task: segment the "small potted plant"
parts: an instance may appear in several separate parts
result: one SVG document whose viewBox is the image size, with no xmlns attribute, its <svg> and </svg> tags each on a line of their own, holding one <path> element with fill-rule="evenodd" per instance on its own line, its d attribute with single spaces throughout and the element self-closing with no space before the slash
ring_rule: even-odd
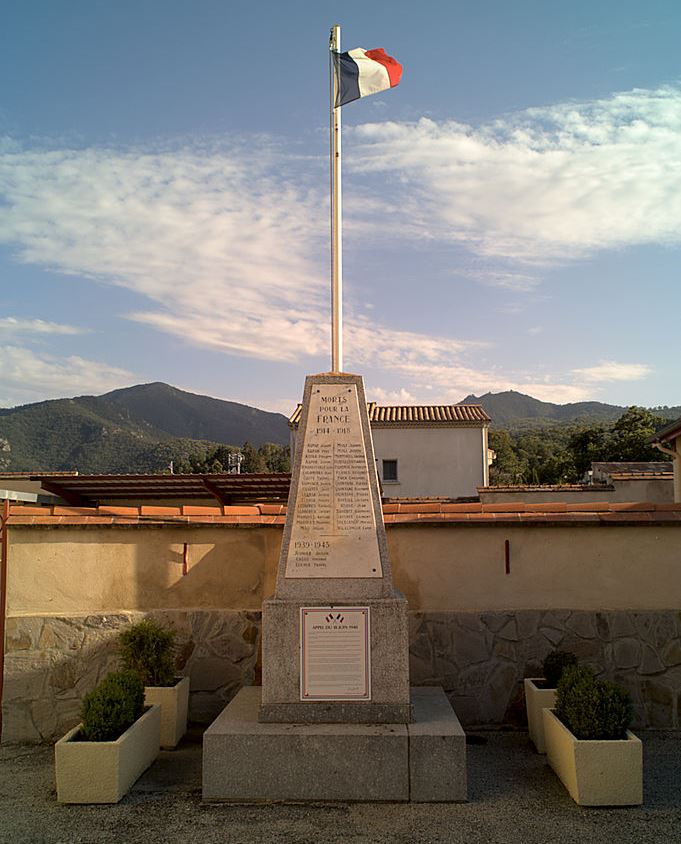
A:
<svg viewBox="0 0 681 844">
<path fill-rule="evenodd" d="M 529 735 L 538 753 L 545 753 L 544 733 L 542 715 L 543 708 L 551 708 L 555 706 L 556 690 L 564 669 L 577 664 L 577 656 L 570 651 L 554 650 L 545 657 L 542 667 L 544 676 L 540 678 L 524 678 L 524 685 Z"/>
<path fill-rule="evenodd" d="M 161 712 L 158 706 L 144 706 L 144 688 L 135 672 L 123 671 L 108 674 L 98 687 L 84 697 L 81 712 L 82 721 L 55 744 L 55 769 L 58 801 L 66 803 L 117 803 L 139 777 L 153 762 L 159 752 Z"/>
<path fill-rule="evenodd" d="M 174 749 L 187 730 L 188 701 L 190 681 L 188 677 L 176 677 L 174 653 L 175 633 L 162 627 L 151 619 L 145 619 L 122 633 L 120 643 L 121 656 L 125 668 L 134 671 L 140 678 L 144 686 L 144 697 L 146 705 L 159 704 L 161 708 L 161 748 Z"/>
<path fill-rule="evenodd" d="M 597 679 L 587 666 L 572 666 L 565 671 L 557 689 L 556 709 L 543 709 L 544 729 L 548 762 L 577 804 L 588 806 L 640 805 L 643 801 L 642 768 L 642 743 L 628 728 L 633 714 L 631 698 L 626 690 L 606 680 Z"/>
</svg>

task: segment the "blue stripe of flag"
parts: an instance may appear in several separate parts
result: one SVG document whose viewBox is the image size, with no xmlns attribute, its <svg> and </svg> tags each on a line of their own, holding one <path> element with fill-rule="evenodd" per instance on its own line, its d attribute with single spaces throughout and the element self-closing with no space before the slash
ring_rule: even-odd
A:
<svg viewBox="0 0 681 844">
<path fill-rule="evenodd" d="M 360 98 L 359 79 L 359 69 L 357 64 L 350 56 L 348 52 L 333 55 L 336 68 L 336 73 L 338 81 L 338 90 L 335 105 L 336 107 L 344 105 Z"/>
</svg>

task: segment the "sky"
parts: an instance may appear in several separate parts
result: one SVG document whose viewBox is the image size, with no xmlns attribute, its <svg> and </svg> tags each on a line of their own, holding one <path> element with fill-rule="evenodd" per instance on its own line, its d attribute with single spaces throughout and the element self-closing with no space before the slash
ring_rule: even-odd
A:
<svg viewBox="0 0 681 844">
<path fill-rule="evenodd" d="M 510 389 L 558 403 L 594 400 L 626 406 L 681 405 L 681 4 L 676 0 L 573 0 L 569 3 L 497 0 L 394 0 L 389 5 L 315 0 L 246 4 L 218 0 L 12 0 L 3 7 L 0 54 L 0 408 L 154 382 L 289 414 L 301 397 L 305 375 L 330 370 L 329 167 L 328 29 L 342 24 L 342 49 L 382 47 L 404 65 L 399 87 L 343 106 L 344 370 L 363 374 L 369 399 L 386 404 L 438 404 Z"/>
</svg>

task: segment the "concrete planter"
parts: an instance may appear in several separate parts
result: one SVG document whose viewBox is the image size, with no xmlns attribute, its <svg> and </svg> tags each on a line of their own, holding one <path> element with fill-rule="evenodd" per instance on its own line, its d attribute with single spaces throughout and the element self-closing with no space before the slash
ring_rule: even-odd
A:
<svg viewBox="0 0 681 844">
<path fill-rule="evenodd" d="M 145 704 L 150 705 L 158 704 L 161 708 L 161 721 L 160 744 L 163 749 L 174 749 L 187 730 L 187 719 L 190 681 L 189 677 L 178 678 L 175 686 L 165 687 L 145 687 Z"/>
<path fill-rule="evenodd" d="M 578 740 L 550 709 L 543 709 L 543 715 L 547 760 L 576 803 L 586 806 L 624 806 L 639 805 L 643 803 L 642 766 L 642 742 L 632 733 L 627 730 L 627 738 L 622 740 Z"/>
<path fill-rule="evenodd" d="M 159 752 L 160 738 L 161 711 L 159 706 L 150 706 L 134 724 L 115 741 L 103 742 L 78 741 L 78 737 L 82 724 L 75 727 L 55 744 L 55 769 L 58 801 L 66 803 L 118 803 L 144 771 L 152 764 Z"/>
<path fill-rule="evenodd" d="M 524 685 L 529 735 L 538 753 L 546 753 L 542 712 L 543 708 L 554 708 L 556 699 L 556 688 L 542 688 L 536 684 L 543 682 L 543 678 L 524 678 Z"/>
</svg>

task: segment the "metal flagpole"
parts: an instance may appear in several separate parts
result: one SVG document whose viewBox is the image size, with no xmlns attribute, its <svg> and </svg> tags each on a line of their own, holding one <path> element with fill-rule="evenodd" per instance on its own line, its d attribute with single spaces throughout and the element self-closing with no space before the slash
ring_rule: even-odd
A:
<svg viewBox="0 0 681 844">
<path fill-rule="evenodd" d="M 330 137 L 331 177 L 331 277 L 332 343 L 332 372 L 339 373 L 343 371 L 342 302 L 342 231 L 341 176 L 341 107 L 335 105 L 339 82 L 336 72 L 334 54 L 340 52 L 340 25 L 336 24 L 331 28 L 329 48 L 330 52 Z"/>
</svg>

